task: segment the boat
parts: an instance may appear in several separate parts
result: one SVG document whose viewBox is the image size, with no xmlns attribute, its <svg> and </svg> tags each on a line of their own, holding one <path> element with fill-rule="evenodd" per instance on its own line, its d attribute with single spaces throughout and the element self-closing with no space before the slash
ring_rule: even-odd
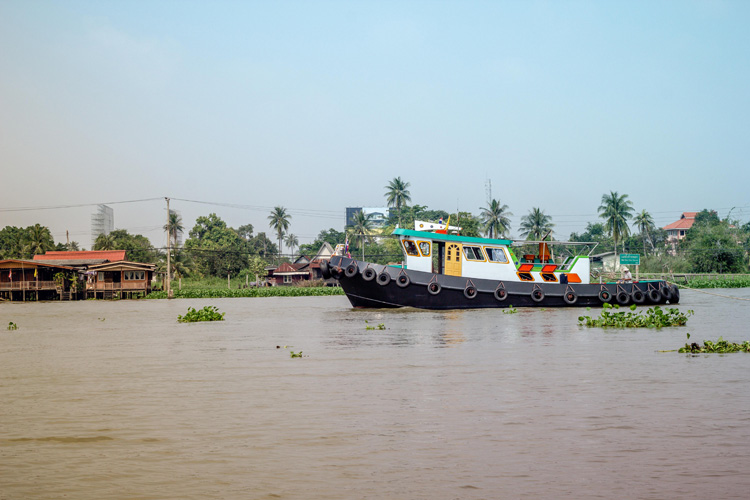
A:
<svg viewBox="0 0 750 500">
<path fill-rule="evenodd" d="M 605 303 L 622 305 L 675 304 L 679 302 L 679 287 L 662 280 L 611 281 L 592 283 L 590 275 L 591 255 L 596 243 L 582 242 L 532 241 L 460 236 L 460 227 L 415 220 L 414 229 L 396 228 L 392 234 L 398 239 L 404 258 L 402 263 L 386 265 L 352 259 L 340 246 L 329 260 L 320 262 L 324 278 L 336 278 L 354 308 L 384 308 L 405 307 L 438 310 L 522 307 L 600 307 Z M 555 259 L 552 249 L 561 244 L 565 249 Z M 589 248 L 588 253 L 573 253 L 581 246 Z"/>
</svg>

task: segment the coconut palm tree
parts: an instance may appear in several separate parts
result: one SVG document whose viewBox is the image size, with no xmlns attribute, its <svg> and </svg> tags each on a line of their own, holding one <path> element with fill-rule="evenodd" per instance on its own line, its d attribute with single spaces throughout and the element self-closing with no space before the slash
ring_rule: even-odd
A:
<svg viewBox="0 0 750 500">
<path fill-rule="evenodd" d="M 644 255 L 646 255 L 646 239 L 650 242 L 653 250 L 653 242 L 650 237 L 650 232 L 654 226 L 654 222 L 652 216 L 644 209 L 638 214 L 633 217 L 633 223 L 638 229 L 643 239 L 644 251 Z"/>
<path fill-rule="evenodd" d="M 617 243 L 620 238 L 628 236 L 630 233 L 627 220 L 631 218 L 633 209 L 632 203 L 628 198 L 627 194 L 620 195 L 616 192 L 611 192 L 602 196 L 601 204 L 598 210 L 601 218 L 605 219 L 605 227 L 614 241 L 615 259 L 617 263 Z"/>
<path fill-rule="evenodd" d="M 547 215 L 539 208 L 532 208 L 528 215 L 522 217 L 520 227 L 522 236 L 529 240 L 542 240 L 547 234 L 551 232 L 555 224 L 552 223 L 551 217 Z"/>
<path fill-rule="evenodd" d="M 402 207 L 406 206 L 411 200 L 410 193 L 408 189 L 411 183 L 402 181 L 400 177 L 396 177 L 385 187 L 386 191 L 386 200 L 389 207 L 395 207 L 398 211 L 399 226 L 401 222 L 400 216 Z"/>
<path fill-rule="evenodd" d="M 107 234 L 101 233 L 96 239 L 92 250 L 114 250 L 116 245 L 115 237 L 111 233 Z"/>
<path fill-rule="evenodd" d="M 285 208 L 280 206 L 276 206 L 268 217 L 270 221 L 269 226 L 276 231 L 279 245 L 278 251 L 279 259 L 279 264 L 281 259 L 282 239 L 284 234 L 289 228 L 291 216 L 287 213 Z"/>
<path fill-rule="evenodd" d="M 39 254 L 44 254 L 46 251 L 55 249 L 54 241 L 49 228 L 48 228 L 37 223 L 33 226 L 28 227 L 26 230 L 24 246 L 26 255 L 32 256 Z"/>
<path fill-rule="evenodd" d="M 162 227 L 167 234 L 168 238 L 171 238 L 173 243 L 172 248 L 176 249 L 178 245 L 178 238 L 180 234 L 183 234 L 184 228 L 182 224 L 182 220 L 180 214 L 173 210 L 169 210 L 168 222 Z"/>
<path fill-rule="evenodd" d="M 291 255 L 293 260 L 294 256 L 294 249 L 299 245 L 299 241 L 296 235 L 295 235 L 291 233 L 286 236 L 285 240 L 285 244 L 290 248 Z"/>
<path fill-rule="evenodd" d="M 350 227 L 350 233 L 353 236 L 358 236 L 360 240 L 360 244 L 362 249 L 362 259 L 364 262 L 365 256 L 365 243 L 369 238 L 372 232 L 372 214 L 367 214 L 361 210 L 354 214 L 353 223 Z"/>
<path fill-rule="evenodd" d="M 494 238 L 498 236 L 503 236 L 510 230 L 510 221 L 509 216 L 514 214 L 508 211 L 508 205 L 500 205 L 500 201 L 494 199 L 490 201 L 487 207 L 482 209 L 481 217 L 484 231 L 488 238 Z"/>
</svg>

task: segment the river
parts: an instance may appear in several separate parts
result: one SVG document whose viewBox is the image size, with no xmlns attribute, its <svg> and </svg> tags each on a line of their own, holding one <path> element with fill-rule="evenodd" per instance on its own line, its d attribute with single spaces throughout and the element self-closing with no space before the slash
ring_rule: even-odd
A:
<svg viewBox="0 0 750 500">
<path fill-rule="evenodd" d="M 750 340 L 750 303 L 684 290 L 680 309 L 696 311 L 685 328 L 607 330 L 577 326 L 577 316 L 600 312 L 577 309 L 522 309 L 514 315 L 498 310 L 433 312 L 412 310 L 353 310 L 345 297 L 53 302 L 0 304 L 0 499 L 372 499 L 623 498 L 666 499 L 747 498 L 750 492 L 750 353 L 690 356 L 668 351 L 684 345 L 688 331 L 693 340 Z M 224 322 L 179 324 L 176 316 L 205 305 L 214 305 L 227 314 Z M 750 300 L 750 289 L 710 291 Z M 5 330 L 11 320 L 19 330 Z"/>
</svg>

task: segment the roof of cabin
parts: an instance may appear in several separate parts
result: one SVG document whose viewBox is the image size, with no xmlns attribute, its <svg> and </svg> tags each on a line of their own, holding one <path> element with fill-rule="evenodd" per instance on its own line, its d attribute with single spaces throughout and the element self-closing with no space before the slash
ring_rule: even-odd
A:
<svg viewBox="0 0 750 500">
<path fill-rule="evenodd" d="M 510 245 L 513 241 L 505 239 L 494 239 L 464 236 L 438 233 L 412 230 L 398 228 L 392 233 L 397 235 L 441 241 L 464 242 L 481 244 Z"/>
</svg>

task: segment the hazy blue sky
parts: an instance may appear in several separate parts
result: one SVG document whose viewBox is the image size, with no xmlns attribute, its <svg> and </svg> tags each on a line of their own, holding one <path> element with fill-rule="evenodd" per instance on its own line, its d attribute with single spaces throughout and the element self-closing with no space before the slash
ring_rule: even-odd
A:
<svg viewBox="0 0 750 500">
<path fill-rule="evenodd" d="M 486 203 L 486 181 L 491 179 L 492 195 L 511 207 L 516 237 L 519 218 L 538 206 L 554 218 L 558 240 L 596 219 L 601 196 L 611 190 L 628 194 L 637 211 L 647 209 L 661 226 L 677 219 L 682 211 L 711 208 L 747 222 L 750 217 L 748 150 L 750 146 L 750 1 L 440 1 L 306 2 L 68 1 L 0 0 L 0 226 L 40 223 L 50 226 L 57 241 L 65 241 L 65 230 L 88 249 L 91 207 L 45 210 L 7 211 L 21 207 L 57 206 L 168 197 L 245 206 L 241 208 L 173 201 L 189 230 L 197 216 L 215 212 L 233 227 L 252 222 L 257 231 L 269 231 L 267 216 L 274 205 L 286 206 L 292 215 L 291 230 L 304 244 L 329 227 L 343 230 L 345 206 L 384 206 L 384 186 L 396 175 L 411 183 L 412 201 L 433 208 L 478 213 Z M 116 227 L 147 235 L 156 246 L 163 244 L 164 200 L 113 205 Z"/>
</svg>

